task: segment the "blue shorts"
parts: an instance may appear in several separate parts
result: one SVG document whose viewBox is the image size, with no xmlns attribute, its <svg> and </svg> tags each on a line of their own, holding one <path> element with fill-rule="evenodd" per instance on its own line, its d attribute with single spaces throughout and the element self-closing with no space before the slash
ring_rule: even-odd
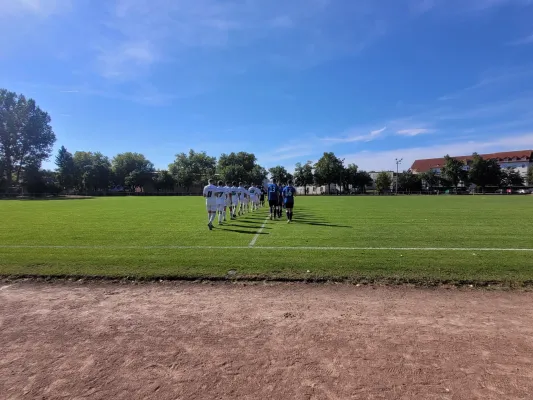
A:
<svg viewBox="0 0 533 400">
<path fill-rule="evenodd" d="M 290 209 L 294 208 L 294 201 L 288 201 L 286 202 L 285 203 L 285 208 L 290 208 Z"/>
</svg>

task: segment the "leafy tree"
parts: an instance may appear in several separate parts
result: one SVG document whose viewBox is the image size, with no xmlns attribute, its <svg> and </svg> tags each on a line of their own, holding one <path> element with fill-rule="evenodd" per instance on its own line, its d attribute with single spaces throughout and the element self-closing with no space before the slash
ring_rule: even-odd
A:
<svg viewBox="0 0 533 400">
<path fill-rule="evenodd" d="M 497 159 L 490 159 L 488 160 L 484 159 L 475 152 L 468 172 L 468 178 L 470 182 L 482 188 L 483 193 L 486 186 L 498 186 L 501 180 L 501 169 Z"/>
<path fill-rule="evenodd" d="M 5 89 L 0 89 L 0 157 L 3 161 L 3 174 L 8 189 L 11 185 L 15 175 L 15 181 L 19 182 L 21 174 L 26 166 L 33 165 L 40 166 L 42 162 L 50 156 L 56 138 L 51 126 L 49 115 L 38 107 L 33 99 L 27 99 L 22 95 L 18 95 Z"/>
<path fill-rule="evenodd" d="M 169 165 L 169 171 L 178 184 L 184 187 L 188 190 L 192 185 L 201 185 L 214 176 L 216 169 L 216 158 L 208 156 L 205 152 L 196 152 L 191 149 L 188 154 L 184 153 L 177 154 L 174 162 Z"/>
<path fill-rule="evenodd" d="M 499 186 L 502 187 L 509 187 L 524 186 L 524 179 L 520 173 L 514 168 L 506 168 L 501 170 Z"/>
<path fill-rule="evenodd" d="M 358 168 L 358 166 L 354 164 L 348 164 L 348 166 L 346 167 L 342 173 L 342 181 L 343 189 L 345 189 L 349 186 L 356 187 Z"/>
<path fill-rule="evenodd" d="M 360 189 L 362 193 L 366 193 L 366 187 L 372 185 L 373 181 L 369 173 L 365 171 L 358 171 L 355 176 L 353 186 Z"/>
<path fill-rule="evenodd" d="M 533 165 L 530 165 L 527 172 L 527 178 L 528 184 L 529 186 L 533 186 Z"/>
<path fill-rule="evenodd" d="M 450 182 L 453 187 L 457 188 L 462 180 L 464 182 L 467 178 L 467 174 L 465 170 L 464 171 L 465 164 L 461 161 L 446 154 L 445 159 L 445 164 L 442 169 L 442 173 L 445 178 Z"/>
<path fill-rule="evenodd" d="M 144 155 L 139 153 L 126 152 L 126 153 L 117 154 L 112 161 L 113 180 L 115 180 L 115 184 L 120 185 L 133 186 L 142 185 L 151 179 L 151 173 L 155 170 L 153 165 L 150 161 L 146 159 Z"/>
<path fill-rule="evenodd" d="M 422 187 L 422 181 L 420 175 L 414 174 L 411 170 L 407 170 L 402 172 L 398 177 L 398 190 L 403 191 L 410 192 L 417 191 L 421 191 Z"/>
<path fill-rule="evenodd" d="M 304 193 L 307 194 L 307 186 L 312 185 L 314 180 L 313 171 L 313 166 L 311 161 L 309 161 L 303 165 L 301 163 L 297 163 L 296 165 L 294 177 L 296 187 L 297 186 L 304 186 Z"/>
<path fill-rule="evenodd" d="M 33 164 L 34 165 L 27 165 L 21 175 L 21 183 L 26 193 L 33 195 L 42 195 L 46 193 L 51 194 L 58 194 L 61 190 L 58 179 L 58 174 L 53 171 L 40 169 L 37 165 Z"/>
<path fill-rule="evenodd" d="M 262 185 L 268 175 L 268 171 L 264 168 L 261 166 L 256 164 L 254 166 L 249 174 L 249 182 L 252 183 L 259 184 L 257 185 Z"/>
<path fill-rule="evenodd" d="M 257 164 L 256 156 L 252 153 L 243 152 L 235 153 L 233 152 L 229 154 L 223 154 L 219 157 L 217 165 L 217 172 L 222 180 L 230 182 L 235 181 L 262 183 L 268 174 L 266 170 Z"/>
<path fill-rule="evenodd" d="M 391 189 L 390 188 L 392 183 L 392 179 L 389 173 L 385 171 L 381 171 L 376 178 L 376 189 L 381 193 L 386 191 Z"/>
<path fill-rule="evenodd" d="M 325 152 L 319 160 L 314 166 L 315 175 L 315 180 L 318 185 L 327 185 L 328 189 L 332 183 L 341 181 L 341 175 L 344 170 L 343 161 L 337 158 L 333 152 Z"/>
<path fill-rule="evenodd" d="M 162 170 L 157 172 L 157 174 L 153 177 L 154 185 L 156 190 L 170 190 L 174 189 L 175 183 L 176 183 L 173 177 L 168 170 Z"/>
<path fill-rule="evenodd" d="M 437 173 L 432 170 L 430 170 L 421 174 L 420 175 L 421 181 L 430 189 L 439 185 L 441 180 Z"/>
<path fill-rule="evenodd" d="M 63 189 L 69 189 L 74 187 L 75 183 L 76 172 L 76 168 L 74 162 L 73 156 L 63 145 L 59 150 L 57 155 L 55 159 L 55 163 L 57 167 L 57 176 L 59 184 Z"/>
<path fill-rule="evenodd" d="M 272 179 L 277 179 L 275 180 L 279 183 L 285 183 L 290 179 L 289 175 L 290 175 L 285 168 L 286 167 L 280 166 L 275 166 L 277 167 L 273 167 L 268 170 L 270 174 Z"/>
<path fill-rule="evenodd" d="M 108 157 L 99 152 L 83 152 L 79 151 L 74 153 L 73 158 L 75 169 L 75 176 L 76 188 L 88 190 L 104 190 L 109 187 L 112 175 L 111 163 Z"/>
</svg>

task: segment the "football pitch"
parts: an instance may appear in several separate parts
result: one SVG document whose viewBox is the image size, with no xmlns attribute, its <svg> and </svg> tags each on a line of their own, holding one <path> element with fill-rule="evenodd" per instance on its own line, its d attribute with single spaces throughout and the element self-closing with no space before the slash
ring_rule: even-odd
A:
<svg viewBox="0 0 533 400">
<path fill-rule="evenodd" d="M 285 219 L 270 221 L 266 207 L 245 215 L 209 231 L 204 199 L 200 197 L 118 197 L 52 200 L 0 200 L 0 276 L 71 276 L 153 278 L 172 278 L 323 279 L 415 282 L 530 283 L 533 279 L 533 201 L 532 196 L 430 196 L 309 197 L 301 196 L 296 199 L 293 224 L 287 224 Z"/>
</svg>

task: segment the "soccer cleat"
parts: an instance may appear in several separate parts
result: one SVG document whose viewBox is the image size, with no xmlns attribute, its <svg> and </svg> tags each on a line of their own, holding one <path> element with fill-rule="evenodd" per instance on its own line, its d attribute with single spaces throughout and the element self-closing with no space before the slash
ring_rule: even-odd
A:
<svg viewBox="0 0 533 400">
<path fill-rule="evenodd" d="M 207 223 L 209 224 L 207 225 L 210 231 L 211 230 L 213 229 L 213 227 L 211 223 Z"/>
</svg>

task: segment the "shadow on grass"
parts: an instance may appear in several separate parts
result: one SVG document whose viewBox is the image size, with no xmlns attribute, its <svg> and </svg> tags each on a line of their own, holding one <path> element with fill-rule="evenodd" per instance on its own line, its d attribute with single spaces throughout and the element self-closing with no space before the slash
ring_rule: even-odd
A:
<svg viewBox="0 0 533 400">
<path fill-rule="evenodd" d="M 236 224 L 228 222 L 226 222 L 225 226 L 230 227 L 238 227 L 252 229 L 260 229 L 261 227 L 261 225 L 246 225 Z M 265 229 L 273 229 L 266 226 L 262 228 Z M 244 222 L 243 220 L 242 222 Z"/>
<path fill-rule="evenodd" d="M 93 199 L 96 197 L 88 196 L 59 196 L 57 197 L 0 197 L 0 201 L 4 200 L 7 201 L 9 200 L 14 201 L 42 201 L 65 200 L 82 200 Z"/>
<path fill-rule="evenodd" d="M 245 234 L 255 235 L 257 234 L 262 235 L 266 235 L 270 234 L 265 232 L 249 231 L 234 229 L 229 229 L 222 227 L 216 227 L 215 225 L 214 229 L 217 230 L 221 230 L 225 231 L 238 233 Z"/>
</svg>

